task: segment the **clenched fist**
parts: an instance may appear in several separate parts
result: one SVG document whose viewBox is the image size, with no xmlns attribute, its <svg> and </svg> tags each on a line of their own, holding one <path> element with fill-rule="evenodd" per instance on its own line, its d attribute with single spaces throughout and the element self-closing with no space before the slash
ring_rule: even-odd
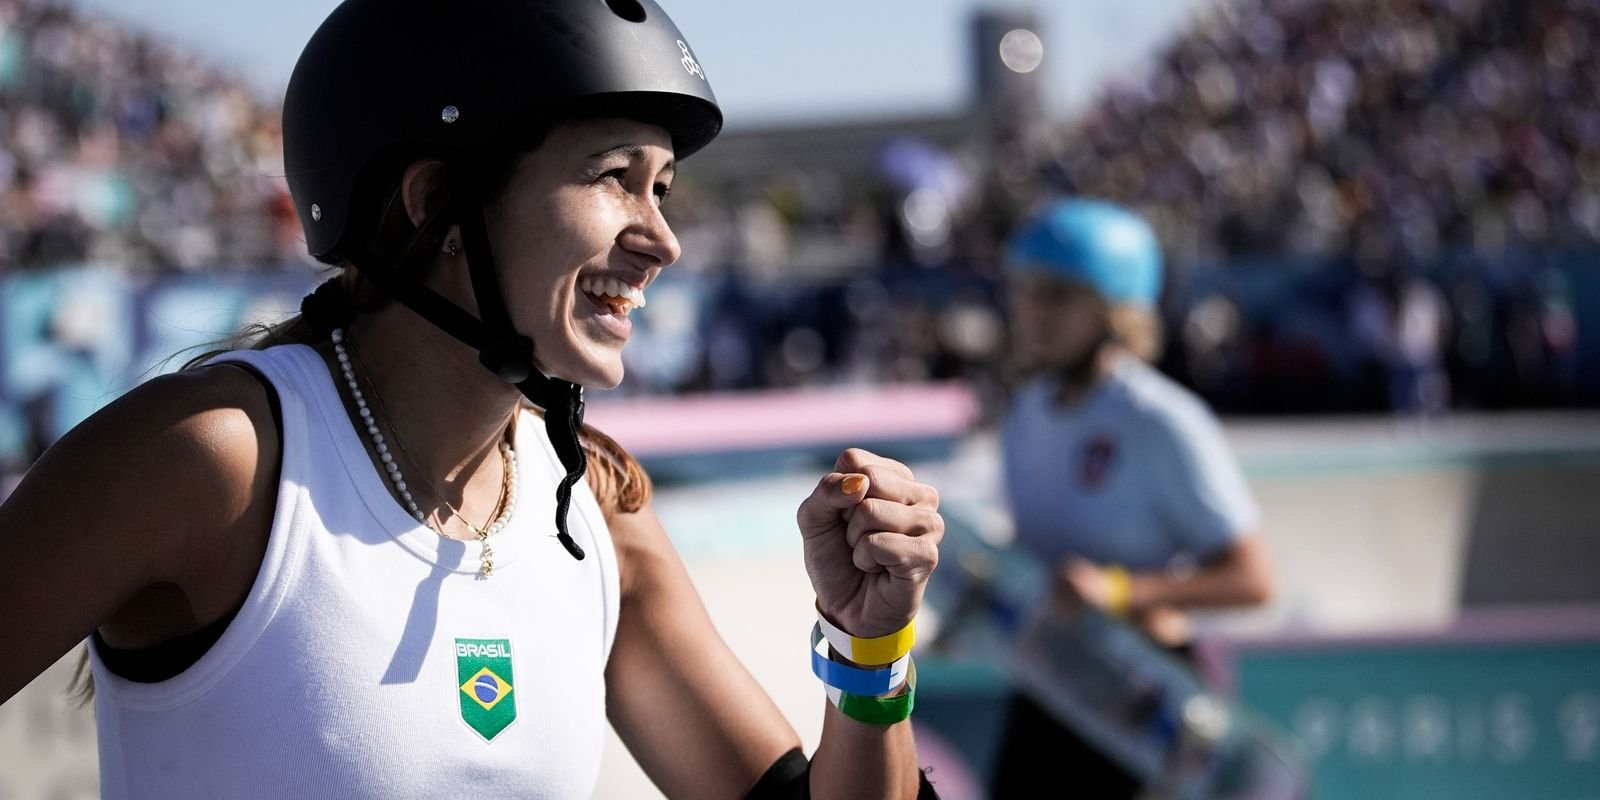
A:
<svg viewBox="0 0 1600 800">
<path fill-rule="evenodd" d="M 871 638 L 890 634 L 904 627 L 918 612 L 927 582 L 938 561 L 938 548 L 945 526 L 938 512 L 939 495 L 930 485 L 918 482 L 907 466 L 860 449 L 848 449 L 837 458 L 833 472 L 823 477 L 811 495 L 799 507 L 797 519 L 804 542 L 806 566 L 822 612 L 837 626 L 856 637 Z"/>
</svg>

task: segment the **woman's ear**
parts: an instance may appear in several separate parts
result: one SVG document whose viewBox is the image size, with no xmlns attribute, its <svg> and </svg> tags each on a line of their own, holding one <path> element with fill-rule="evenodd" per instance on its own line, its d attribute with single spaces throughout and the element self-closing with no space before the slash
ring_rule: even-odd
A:
<svg viewBox="0 0 1600 800">
<path fill-rule="evenodd" d="M 400 188 L 407 215 L 412 225 L 418 228 L 432 214 L 438 211 L 439 200 L 437 193 L 442 186 L 445 172 L 443 162 L 436 159 L 429 159 L 415 162 L 409 165 L 403 174 Z"/>
</svg>

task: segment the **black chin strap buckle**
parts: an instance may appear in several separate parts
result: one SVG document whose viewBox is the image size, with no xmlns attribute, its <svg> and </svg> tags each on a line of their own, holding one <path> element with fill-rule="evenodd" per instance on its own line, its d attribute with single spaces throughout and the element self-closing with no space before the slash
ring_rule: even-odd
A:
<svg viewBox="0 0 1600 800">
<path fill-rule="evenodd" d="M 504 382 L 512 384 L 520 384 L 529 379 L 534 372 L 532 340 L 527 337 L 518 335 L 499 339 L 491 343 L 480 351 L 479 358 L 481 364 L 499 377 Z"/>
</svg>

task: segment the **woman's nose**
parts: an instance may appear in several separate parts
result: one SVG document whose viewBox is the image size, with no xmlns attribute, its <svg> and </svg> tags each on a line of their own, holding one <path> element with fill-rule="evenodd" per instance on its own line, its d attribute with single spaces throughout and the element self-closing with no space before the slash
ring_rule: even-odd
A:
<svg viewBox="0 0 1600 800">
<path fill-rule="evenodd" d="M 665 267 L 677 261 L 681 254 L 680 243 L 655 202 L 650 200 L 646 208 L 640 210 L 638 218 L 624 231 L 618 242 L 627 250 L 646 256 L 654 262 L 651 266 Z"/>
</svg>

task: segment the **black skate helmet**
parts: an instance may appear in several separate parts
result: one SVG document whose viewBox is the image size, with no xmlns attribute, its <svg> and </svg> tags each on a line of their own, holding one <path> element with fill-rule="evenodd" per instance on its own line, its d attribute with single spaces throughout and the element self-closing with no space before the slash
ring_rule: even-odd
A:
<svg viewBox="0 0 1600 800">
<path fill-rule="evenodd" d="M 539 374 L 534 364 L 534 343 L 511 327 L 482 215 L 497 177 L 487 173 L 494 161 L 560 119 L 617 116 L 658 125 L 670 133 L 678 160 L 702 148 L 721 130 L 722 116 L 703 70 L 680 31 L 653 0 L 345 0 L 327 18 L 304 49 L 290 80 L 282 111 L 286 175 L 311 255 L 328 263 L 351 263 L 419 315 L 480 352 L 480 362 L 545 410 L 546 427 L 568 474 L 558 488 L 557 526 L 562 543 L 580 560 L 584 554 L 567 533 L 565 518 L 572 488 L 586 466 L 577 434 L 583 413 L 582 387 Z M 421 157 L 442 160 L 450 183 L 448 207 L 418 229 L 397 263 L 381 263 L 351 211 L 354 204 L 373 200 L 362 191 L 380 173 Z M 440 248 L 449 226 L 459 224 L 480 320 L 422 285 L 420 274 Z"/>
</svg>

